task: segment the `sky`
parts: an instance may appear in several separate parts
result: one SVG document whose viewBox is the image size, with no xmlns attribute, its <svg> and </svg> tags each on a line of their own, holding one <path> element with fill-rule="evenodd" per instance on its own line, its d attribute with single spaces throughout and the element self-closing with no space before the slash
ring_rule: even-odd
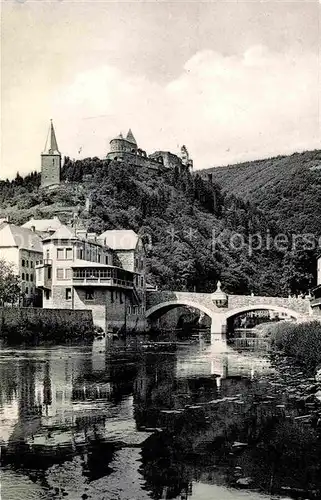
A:
<svg viewBox="0 0 321 500">
<path fill-rule="evenodd" d="M 50 119 L 54 122 L 59 149 L 63 155 L 78 159 L 90 156 L 104 157 L 109 149 L 109 141 L 115 136 L 131 128 L 140 147 L 150 153 L 156 150 L 169 150 L 177 154 L 182 144 L 186 145 L 197 169 L 223 165 L 321 147 L 320 130 L 320 99 L 321 85 L 319 52 L 321 44 L 321 5 L 319 1 L 215 1 L 120 1 L 3 0 L 1 22 L 1 178 L 13 178 L 18 170 L 21 175 L 40 168 L 40 154 L 45 145 Z"/>
</svg>

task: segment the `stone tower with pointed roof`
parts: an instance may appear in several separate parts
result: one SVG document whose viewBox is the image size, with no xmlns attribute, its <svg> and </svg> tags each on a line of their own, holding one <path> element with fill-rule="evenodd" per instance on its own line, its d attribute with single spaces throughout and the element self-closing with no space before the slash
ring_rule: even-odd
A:
<svg viewBox="0 0 321 500">
<path fill-rule="evenodd" d="M 41 154 L 41 187 L 46 187 L 55 186 L 60 184 L 61 160 L 61 153 L 59 152 L 54 128 L 52 120 L 51 121 L 50 126 L 45 147 L 45 150 Z"/>
</svg>

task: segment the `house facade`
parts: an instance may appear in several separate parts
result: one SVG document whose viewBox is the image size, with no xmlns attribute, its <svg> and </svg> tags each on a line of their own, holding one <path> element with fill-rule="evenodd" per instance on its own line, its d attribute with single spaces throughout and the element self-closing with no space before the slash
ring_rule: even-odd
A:
<svg viewBox="0 0 321 500">
<path fill-rule="evenodd" d="M 145 262 L 144 249 L 140 239 L 133 231 L 120 231 L 117 238 L 114 231 L 107 231 L 98 237 L 95 233 L 89 233 L 85 230 L 72 228 L 62 225 L 58 230 L 43 239 L 43 254 L 42 263 L 36 267 L 36 284 L 43 292 L 43 308 L 74 309 L 90 309 L 93 314 L 94 323 L 106 332 L 118 331 L 122 329 L 142 331 L 145 329 Z M 114 246 L 109 246 L 108 242 L 114 241 Z"/>
<path fill-rule="evenodd" d="M 40 236 L 33 230 L 14 225 L 8 222 L 3 222 L 0 226 L 0 258 L 13 265 L 14 272 L 20 278 L 22 297 L 22 305 L 26 306 L 33 305 L 37 302 L 38 298 L 36 287 L 36 269 L 37 265 L 41 264 L 43 256 L 42 243 Z"/>
</svg>

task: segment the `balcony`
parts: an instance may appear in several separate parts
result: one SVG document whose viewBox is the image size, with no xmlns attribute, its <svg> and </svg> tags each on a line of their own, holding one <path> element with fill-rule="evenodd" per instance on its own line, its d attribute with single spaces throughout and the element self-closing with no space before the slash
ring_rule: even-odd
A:
<svg viewBox="0 0 321 500">
<path fill-rule="evenodd" d="M 51 289 L 52 285 L 52 260 L 50 259 L 46 259 L 42 261 L 42 263 L 35 266 L 36 274 L 36 287 L 43 289 Z"/>
<path fill-rule="evenodd" d="M 86 286 L 115 287 L 129 289 L 133 289 L 134 285 L 133 281 L 125 278 L 128 277 L 126 272 L 122 270 L 109 268 L 111 269 L 73 269 L 72 285 L 77 286 Z"/>
</svg>

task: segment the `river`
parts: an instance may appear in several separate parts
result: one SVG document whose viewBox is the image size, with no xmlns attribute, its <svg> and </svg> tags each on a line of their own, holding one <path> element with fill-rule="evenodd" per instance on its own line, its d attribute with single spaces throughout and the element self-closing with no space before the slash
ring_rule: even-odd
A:
<svg viewBox="0 0 321 500">
<path fill-rule="evenodd" d="M 17 349 L 2 347 L 0 355 L 0 437 L 2 456 L 1 488 L 3 500 L 49 499 L 53 498 L 105 500 L 185 499 L 198 500 L 247 500 L 281 498 L 317 498 L 320 491 L 320 473 L 321 455 L 317 432 L 300 417 L 305 413 L 280 387 L 278 371 L 271 364 L 267 356 L 249 352 L 238 353 L 229 348 L 222 352 L 202 341 L 192 345 L 180 345 L 176 352 L 143 354 L 119 344 L 110 349 L 102 339 L 85 346 L 58 346 Z"/>
</svg>

